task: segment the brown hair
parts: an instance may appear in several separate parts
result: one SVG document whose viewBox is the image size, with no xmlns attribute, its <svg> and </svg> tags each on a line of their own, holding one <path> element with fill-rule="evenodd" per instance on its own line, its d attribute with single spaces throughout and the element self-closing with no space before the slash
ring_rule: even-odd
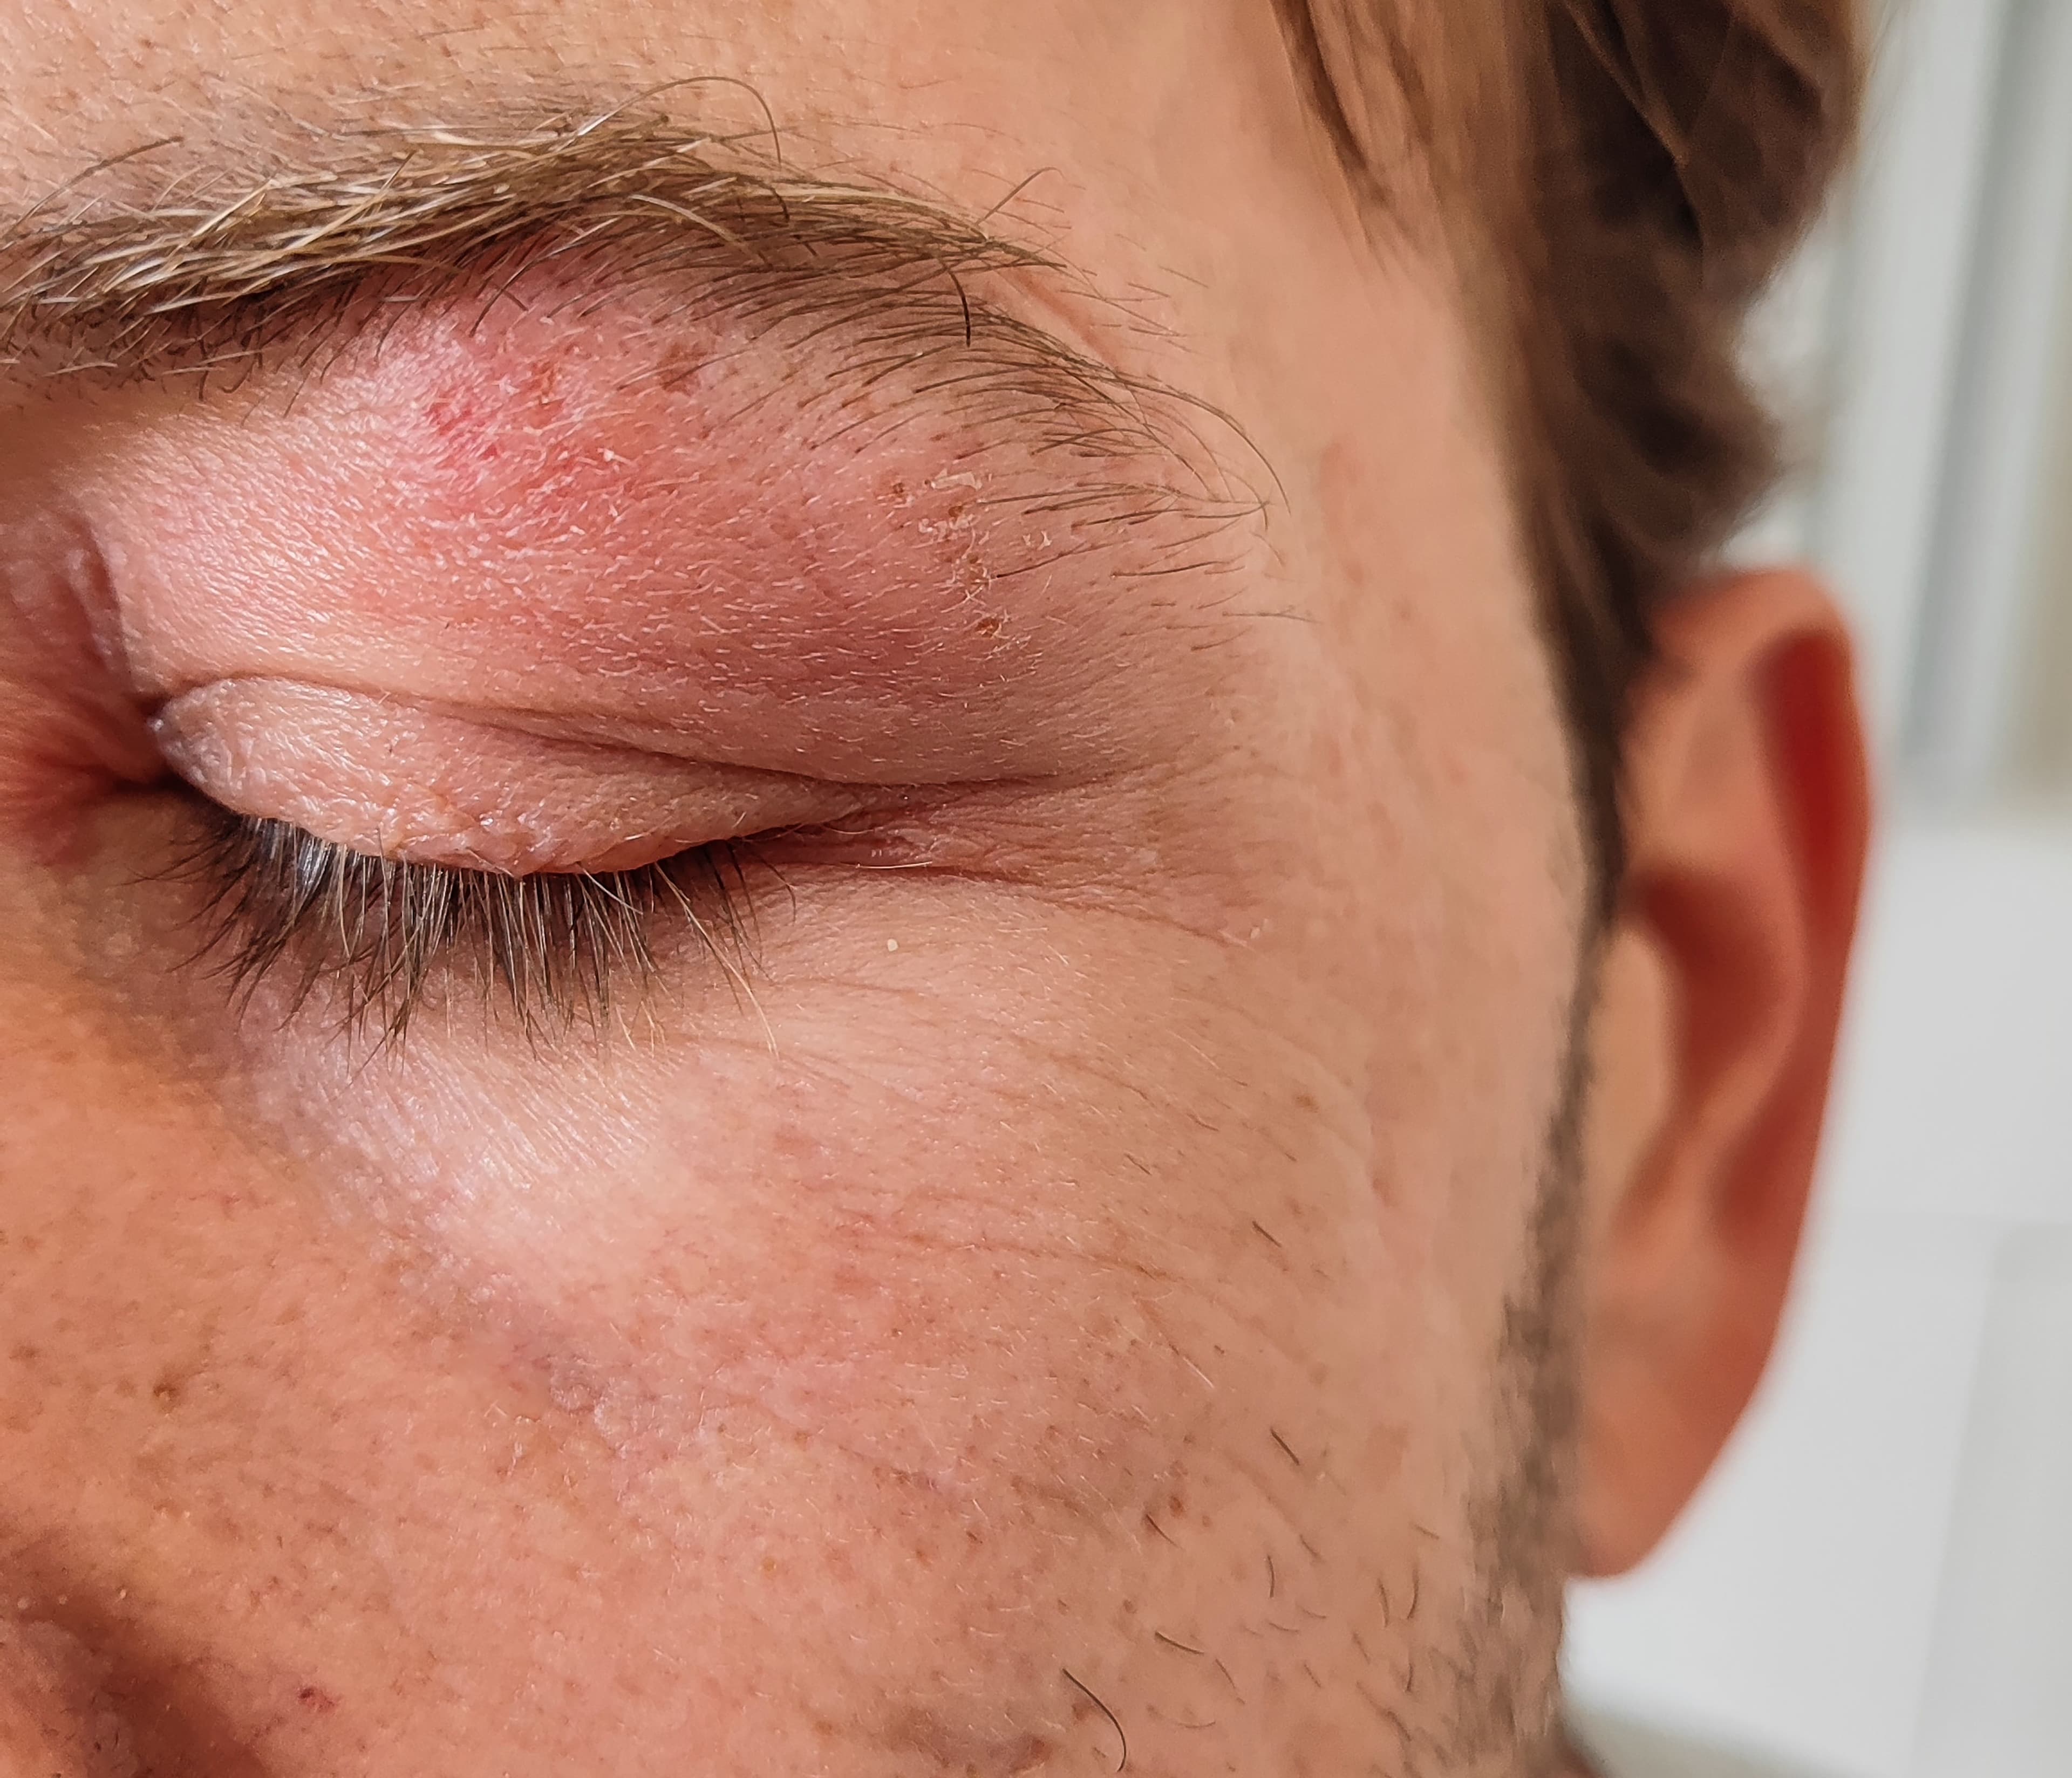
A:
<svg viewBox="0 0 2072 1778">
<path fill-rule="evenodd" d="M 1853 137 L 1860 103 L 1863 38 L 1855 0 L 1276 0 L 1285 30 L 1318 109 L 1355 179 L 1400 217 L 1404 166 L 1424 170 L 1443 241 L 1487 349 L 1494 402 L 1507 431 L 1520 529 L 1546 597 L 1546 618 L 1572 720 L 1579 785 L 1593 840 L 1601 906 L 1615 897 L 1622 863 L 1618 770 L 1630 689 L 1649 657 L 1656 604 L 1700 572 L 1778 470 L 1777 429 L 1745 377 L 1739 347 L 1748 310 L 1812 218 Z"/>
</svg>

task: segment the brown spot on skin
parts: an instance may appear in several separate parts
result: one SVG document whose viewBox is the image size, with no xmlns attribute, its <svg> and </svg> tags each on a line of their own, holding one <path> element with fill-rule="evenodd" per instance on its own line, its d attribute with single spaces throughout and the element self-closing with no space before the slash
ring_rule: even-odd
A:
<svg viewBox="0 0 2072 1778">
<path fill-rule="evenodd" d="M 962 1778 L 1017 1778 L 1046 1764 L 1055 1750 L 1046 1737 L 1030 1731 L 996 1735 L 951 1724 L 931 1713 L 915 1707 L 899 1714 L 882 1736 L 883 1743 L 896 1751 L 918 1753 L 934 1760 L 942 1770 L 962 1775 Z"/>
<path fill-rule="evenodd" d="M 320 1687 L 312 1685 L 305 1685 L 299 1689 L 297 1694 L 298 1703 L 313 1714 L 328 1714 L 336 1709 L 338 1702 L 335 1697 Z"/>
</svg>

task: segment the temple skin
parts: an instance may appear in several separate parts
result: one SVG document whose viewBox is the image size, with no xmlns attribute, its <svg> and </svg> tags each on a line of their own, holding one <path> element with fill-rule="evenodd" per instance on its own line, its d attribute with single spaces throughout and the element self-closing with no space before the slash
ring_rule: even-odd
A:
<svg viewBox="0 0 2072 1778">
<path fill-rule="evenodd" d="M 89 1708 L 139 1772 L 228 1775 L 1293 1773 L 1512 1774 L 1551 1770 L 1560 1579 L 1648 1523 L 1649 1434 L 1610 1386 L 1637 1351 L 1712 1349 L 1613 1288 L 1655 1203 L 1706 1229 L 1718 1147 L 1775 1160 L 1734 1226 L 1766 1239 L 1649 1250 L 1667 1300 L 1769 1303 L 1782 1289 L 1831 1037 L 1862 815 L 1832 612 L 1789 577 L 1700 602 L 1679 699 L 1648 707 L 1634 795 L 1645 888 L 1703 853 L 1713 894 L 1593 942 L 1571 750 L 1476 349 L 1448 276 L 1416 252 L 1377 248 L 1255 0 L 1019 7 L 574 0 L 442 16 L 381 0 L 83 0 L 56 16 L 0 0 L 15 118 L 0 132 L 0 209 L 19 216 L 98 158 L 179 136 L 170 166 L 264 166 L 366 127 L 600 111 L 635 97 L 697 122 L 750 81 L 800 164 L 882 178 L 979 216 L 1042 173 L 1001 226 L 1043 233 L 1110 306 L 1033 281 L 1000 294 L 1125 374 L 1174 389 L 1255 509 L 1217 529 L 1114 515 L 1057 548 L 1026 496 L 1075 466 L 896 381 L 865 443 L 824 425 L 810 397 L 841 355 L 676 328 L 652 290 L 459 312 L 434 305 L 324 366 L 210 386 L 12 380 L 0 400 L 0 1600 L 93 1681 L 88 1706 L 22 1659 L 0 1693 L 6 1759 L 74 1744 Z M 240 812 L 311 820 L 328 770 L 388 800 L 565 823 L 592 868 L 678 797 L 760 789 L 782 889 L 754 904 L 752 970 L 686 952 L 596 1029 L 542 1034 L 455 992 L 384 1048 L 271 979 L 240 1004 L 193 958 L 195 886 L 163 868 L 192 836 L 191 776 L 269 749 Z M 1583 1304 L 1545 1288 L 1564 1134 L 1577 1136 Z M 1832 856 L 1797 877 L 1782 760 L 1835 791 Z M 456 723 L 500 762 L 549 743 L 567 792 L 439 742 L 441 782 L 397 739 Z M 1685 953 L 1751 983 L 1710 1048 L 1677 1023 L 1727 997 Z M 1708 1131 L 1713 1054 L 1740 1109 L 1687 1166 L 1684 1128 Z M 1678 1462 L 1718 1439 L 1696 1386 Z M 1805 719 L 1770 747 L 1773 685 Z"/>
</svg>

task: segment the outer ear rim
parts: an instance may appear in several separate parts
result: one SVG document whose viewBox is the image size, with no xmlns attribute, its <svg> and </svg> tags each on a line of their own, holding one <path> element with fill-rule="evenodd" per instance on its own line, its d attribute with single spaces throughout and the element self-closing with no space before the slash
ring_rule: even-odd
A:
<svg viewBox="0 0 2072 1778">
<path fill-rule="evenodd" d="M 1626 1179 L 1586 1181 L 1597 1249 L 1589 1255 L 1577 1513 L 1580 1572 L 1617 1574 L 1645 1558 L 1681 1513 L 1738 1423 L 1767 1365 L 1793 1273 L 1825 1112 L 1868 841 L 1871 794 L 1848 632 L 1835 601 L 1809 573 L 1778 570 L 1718 577 L 1664 610 L 1660 663 L 1642 680 L 1632 726 L 1626 799 L 1632 850 L 1614 930 L 1644 930 L 1660 914 L 1646 905 L 1680 869 L 1693 877 L 1681 893 L 1701 893 L 1709 870 L 1720 908 L 1695 910 L 1693 934 L 1657 931 L 1682 1032 L 1705 1015 L 1691 948 L 1737 911 L 1756 917 L 1741 942 L 1770 949 L 1787 979 L 1765 990 L 1782 1018 L 1769 1055 L 1748 1057 L 1748 1103 L 1717 1108 L 1720 1129 L 1691 1152 L 1678 1154 L 1696 1123 L 1679 1054 L 1662 1127 L 1652 1140 L 1625 1146 L 1637 1156 Z M 1753 790 L 1768 819 L 1768 861 L 1737 854 L 1735 814 L 1685 806 L 1696 772 L 1722 768 L 1701 752 L 1720 739 L 1706 726 L 1738 707 L 1748 723 L 1716 790 Z"/>
</svg>

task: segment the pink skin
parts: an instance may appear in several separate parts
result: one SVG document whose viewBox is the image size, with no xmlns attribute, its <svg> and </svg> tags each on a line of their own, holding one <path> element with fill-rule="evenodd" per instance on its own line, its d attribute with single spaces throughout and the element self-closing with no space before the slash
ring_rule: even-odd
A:
<svg viewBox="0 0 2072 1778">
<path fill-rule="evenodd" d="M 1488 1604 L 1474 1564 L 1510 1419 L 1494 1381 L 1565 1065 L 1585 879 L 1563 721 L 1462 322 L 1438 278 L 1368 255 L 1326 180 L 1265 6 L 971 8 L 550 6 L 427 38 L 417 10 L 152 0 L 0 18 L 27 115 L 76 117 L 99 151 L 212 110 L 220 78 L 419 96 L 427 113 L 604 66 L 616 92 L 695 68 L 751 74 L 783 113 L 975 211 L 1001 195 L 973 158 L 1056 167 L 1072 254 L 1114 290 L 1156 289 L 1171 332 L 1081 322 L 1104 353 L 1241 415 L 1277 487 L 1271 516 L 1227 532 L 1221 558 L 1168 577 L 1161 524 L 1051 536 L 1013 503 L 1040 467 L 1003 434 L 888 407 L 886 430 L 828 436 L 787 353 L 673 335 L 634 296 L 574 329 L 543 302 L 473 331 L 432 312 L 322 376 L 212 395 L 65 389 L 17 403 L 1 445 L 0 1053 L 10 1353 L 0 1377 L 0 1572 L 44 1620 L 107 1656 L 137 1732 L 186 1738 L 195 1772 L 475 1778 L 535 1772 L 936 1774 L 1113 1772 L 1120 1748 L 1096 1693 L 1126 1719 L 1132 1774 L 1356 1772 L 1449 1732 L 1449 1671 Z M 610 860 L 638 833 L 800 821 L 745 983 L 689 947 L 595 1040 L 549 1045 L 461 997 L 429 1007 L 403 1048 L 372 1057 L 273 983 L 240 1019 L 190 951 L 195 893 L 153 873 L 193 830 L 166 755 L 242 807 L 404 849 L 520 832 L 504 868 Z M 0 142 L 10 205 L 53 183 L 35 144 Z M 1511 1623 L 1544 1683 L 1554 1625 Z M 1459 1770 L 1509 1770 L 1494 1741 Z"/>
<path fill-rule="evenodd" d="M 404 321 L 306 387 L 294 377 L 240 392 L 237 422 L 177 411 L 121 463 L 88 466 L 70 495 L 109 564 L 121 609 L 104 614 L 141 688 L 167 696 L 153 724 L 166 760 L 228 808 L 286 820 L 366 852 L 512 872 L 625 868 L 715 839 L 825 823 L 903 799 L 862 792 L 1108 773 L 1153 757 L 1157 698 L 1117 703 L 1113 682 L 1087 683 L 1090 661 L 1170 672 L 1170 637 L 1146 632 L 1170 609 L 1153 593 L 1103 597 L 1185 526 L 1022 515 L 1012 500 L 1047 474 L 1008 441 L 950 440 L 885 391 L 877 427 L 811 410 L 776 429 L 714 429 L 712 416 L 769 400 L 769 356 L 723 333 L 696 345 L 629 301 L 606 309 L 535 276 L 488 312 L 467 299 Z M 1116 479 L 1173 477 L 1178 464 L 1104 462 Z M 206 466 L 209 502 L 187 497 L 198 466 Z M 1250 546 L 1241 528 L 1217 546 L 1235 560 Z M 812 462 L 810 493 L 784 464 Z"/>
<path fill-rule="evenodd" d="M 168 700 L 150 723 L 166 765 L 225 809 L 289 823 L 361 854 L 512 874 L 623 871 L 717 841 L 855 819 L 873 804 L 868 795 L 794 776 L 704 763 L 648 749 L 558 739 L 491 719 L 285 680 L 220 680 Z"/>
<path fill-rule="evenodd" d="M 93 1654 L 78 1638 L 45 1621 L 17 1624 L 0 1617 L 0 1749 L 10 1757 L 10 1770 L 34 1774 L 62 1774 L 64 1778 L 137 1778 L 138 1760 L 133 1735 L 105 1691 L 110 1662 Z"/>
<path fill-rule="evenodd" d="M 277 378 L 204 410 L 175 409 L 114 460 L 88 465 L 72 489 L 119 585 L 130 670 L 144 688 L 171 697 L 216 677 L 309 678 L 372 695 L 661 729 L 673 751 L 762 770 L 906 784 L 1097 768 L 1145 753 L 1154 736 L 1127 732 L 1166 701 L 1118 696 L 1108 669 L 1171 673 L 1174 626 L 1219 641 L 1227 630 L 1147 588 L 1114 597 L 1133 569 L 1156 565 L 1179 524 L 1118 527 L 1019 513 L 1011 501 L 1071 469 L 1039 470 L 1012 441 L 972 440 L 883 391 L 880 425 L 798 404 L 816 385 L 739 331 L 689 339 L 631 298 L 602 310 L 535 277 L 487 315 L 467 300 L 406 319 L 306 387 L 299 376 Z M 1174 465 L 1102 465 L 1115 479 L 1171 478 Z M 1248 542 L 1240 531 L 1223 548 L 1241 558 Z"/>
</svg>

